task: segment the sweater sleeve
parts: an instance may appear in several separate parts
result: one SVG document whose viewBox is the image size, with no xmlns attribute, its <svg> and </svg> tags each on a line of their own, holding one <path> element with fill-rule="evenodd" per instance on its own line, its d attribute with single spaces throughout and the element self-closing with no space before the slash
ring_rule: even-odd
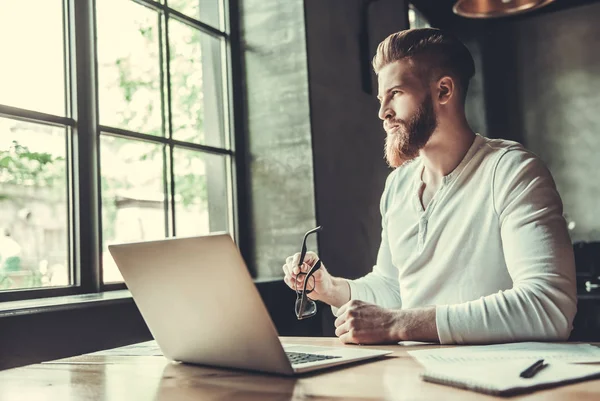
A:
<svg viewBox="0 0 600 401">
<path fill-rule="evenodd" d="M 381 241 L 375 266 L 373 268 L 372 272 L 356 280 L 348 280 L 350 288 L 350 300 L 359 300 L 375 304 L 388 308 L 401 308 L 401 301 L 397 268 L 393 265 L 386 231 L 386 213 L 391 184 L 395 176 L 394 171 L 388 178 L 380 203 L 380 210 L 382 218 L 382 230 Z M 337 316 L 337 308 L 332 307 L 333 314 Z"/>
<path fill-rule="evenodd" d="M 550 173 L 544 165 L 536 156 L 522 148 L 517 147 L 506 150 L 499 158 L 494 169 L 492 181 L 493 206 L 499 221 L 505 262 L 513 282 L 512 288 L 466 303 L 436 307 L 436 321 L 441 344 L 460 343 L 484 343 L 538 340 L 545 341 L 564 341 L 569 337 L 576 310 L 576 288 L 573 249 L 562 213 L 562 203 Z"/>
</svg>

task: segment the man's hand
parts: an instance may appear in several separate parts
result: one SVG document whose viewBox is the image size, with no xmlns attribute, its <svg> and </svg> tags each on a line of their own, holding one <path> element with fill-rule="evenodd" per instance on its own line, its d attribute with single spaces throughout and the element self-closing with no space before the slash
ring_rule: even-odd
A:
<svg viewBox="0 0 600 401">
<path fill-rule="evenodd" d="M 349 286 L 346 280 L 332 276 L 327 270 L 323 263 L 320 268 L 312 276 L 314 279 L 314 290 L 307 295 L 312 299 L 321 301 L 333 306 L 338 307 L 347 302 L 350 298 L 350 291 Z M 300 253 L 296 253 L 295 255 L 289 256 L 283 266 L 283 270 L 285 274 L 284 281 L 291 289 L 295 290 L 296 288 L 300 289 L 303 287 L 305 274 L 298 276 L 300 269 L 298 265 Z M 302 272 L 307 273 L 319 259 L 318 255 L 313 252 L 307 252 L 301 267 Z M 313 279 L 311 277 L 309 284 L 312 284 Z"/>
<path fill-rule="evenodd" d="M 439 342 L 435 320 L 435 307 L 429 307 L 405 310 L 395 310 L 383 308 L 379 306 L 356 300 L 352 300 L 344 305 L 339 309 L 335 323 L 336 329 L 335 333 L 343 343 L 366 344 L 377 344 L 394 343 L 406 340 Z"/>
<path fill-rule="evenodd" d="M 367 303 L 362 301 L 352 300 L 341 307 L 338 311 L 335 323 L 336 329 L 335 333 L 343 343 L 366 344 L 374 344 L 393 343 L 401 341 L 401 322 L 399 314 L 400 310 L 394 310 L 386 309 L 376 305 Z"/>
<path fill-rule="evenodd" d="M 323 263 L 320 268 L 312 276 L 314 279 L 314 289 L 308 296 L 314 300 L 322 300 L 326 299 L 333 286 L 333 279 L 326 269 Z M 297 276 L 300 272 L 299 264 L 300 252 L 290 256 L 286 260 L 286 264 L 283 265 L 283 270 L 285 274 L 284 281 L 291 289 L 302 289 L 305 275 Z M 303 273 L 307 273 L 319 259 L 317 254 L 313 252 L 307 252 L 304 259 L 301 269 Z M 311 285 L 313 279 L 309 279 Z"/>
</svg>

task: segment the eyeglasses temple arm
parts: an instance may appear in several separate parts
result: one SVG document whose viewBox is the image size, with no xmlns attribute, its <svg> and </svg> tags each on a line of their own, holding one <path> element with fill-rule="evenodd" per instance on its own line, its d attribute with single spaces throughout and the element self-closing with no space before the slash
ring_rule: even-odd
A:
<svg viewBox="0 0 600 401">
<path fill-rule="evenodd" d="M 300 302 L 299 312 L 300 312 L 297 316 L 298 320 L 303 319 L 302 315 L 304 308 L 306 293 L 306 286 L 308 282 L 309 277 L 316 271 L 321 267 L 322 261 L 318 260 L 309 271 L 307 274 L 304 282 L 302 294 Z M 300 257 L 298 263 L 298 267 L 301 268 L 304 259 L 306 255 L 307 250 L 306 245 L 306 241 L 309 235 L 313 233 L 322 231 L 322 226 L 319 226 L 309 231 L 304 235 Z"/>
<path fill-rule="evenodd" d="M 303 263 L 304 258 L 306 255 L 307 250 L 306 245 L 306 241 L 309 235 L 313 233 L 322 231 L 322 226 L 319 226 L 309 231 L 304 235 L 301 252 L 300 257 L 298 263 L 298 267 L 301 267 Z"/>
</svg>

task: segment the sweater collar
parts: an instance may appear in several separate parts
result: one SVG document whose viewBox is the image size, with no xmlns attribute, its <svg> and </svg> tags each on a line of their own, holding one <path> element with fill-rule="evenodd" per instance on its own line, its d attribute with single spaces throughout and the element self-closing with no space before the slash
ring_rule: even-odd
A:
<svg viewBox="0 0 600 401">
<path fill-rule="evenodd" d="M 476 133 L 473 141 L 469 149 L 457 167 L 452 171 L 446 175 L 442 178 L 442 184 L 446 185 L 453 181 L 464 169 L 466 166 L 481 147 L 485 141 L 485 140 L 480 134 Z M 418 189 L 423 183 L 422 179 L 422 175 L 424 170 L 424 164 L 421 158 L 419 156 L 418 164 L 416 169 L 416 173 L 414 179 L 414 183 Z"/>
</svg>

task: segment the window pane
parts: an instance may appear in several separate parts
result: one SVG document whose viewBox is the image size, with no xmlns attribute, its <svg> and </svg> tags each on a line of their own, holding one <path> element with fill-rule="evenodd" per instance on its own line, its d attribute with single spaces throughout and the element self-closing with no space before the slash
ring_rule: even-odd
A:
<svg viewBox="0 0 600 401">
<path fill-rule="evenodd" d="M 170 59 L 173 137 L 178 140 L 187 141 L 218 147 L 225 147 L 223 120 L 224 122 L 221 52 L 220 40 L 204 34 L 197 30 L 175 20 L 169 20 Z"/>
<path fill-rule="evenodd" d="M 65 80 L 63 34 L 63 9 L 61 0 L 49 0 L 7 1 L 0 1 L 0 53 L 2 57 L 0 64 L 0 104 L 58 115 L 65 116 Z"/>
<path fill-rule="evenodd" d="M 169 0 L 168 5 L 169 7 L 200 21 L 201 21 L 218 29 L 222 29 L 220 22 L 220 13 L 219 8 L 220 4 L 220 0 Z"/>
<path fill-rule="evenodd" d="M 103 267 L 104 282 L 122 281 L 122 278 L 107 248 L 111 243 L 129 242 L 165 238 L 165 210 L 164 183 L 164 145 L 102 135 L 101 140 L 101 177 L 102 199 Z"/>
<path fill-rule="evenodd" d="M 68 257 L 68 217 L 66 157 L 65 153 L 66 143 L 65 139 L 66 129 L 0 118 L 0 211 L 0 290 L 71 285 Z"/>
<path fill-rule="evenodd" d="M 99 112 L 100 124 L 153 135 L 163 135 L 161 125 L 162 120 L 160 82 L 159 33 L 159 15 L 154 11 L 128 0 L 104 0 L 96 2 L 97 8 L 98 52 Z"/>
<path fill-rule="evenodd" d="M 409 18 L 409 28 L 429 28 L 431 27 L 428 21 L 422 13 L 416 8 L 415 8 L 413 4 L 409 4 L 408 16 Z"/>
<path fill-rule="evenodd" d="M 176 230 L 177 236 L 205 235 L 211 232 L 224 231 L 229 231 L 229 218 L 227 158 L 226 156 L 214 155 L 184 149 L 174 148 L 175 197 L 175 208 Z"/>
</svg>

